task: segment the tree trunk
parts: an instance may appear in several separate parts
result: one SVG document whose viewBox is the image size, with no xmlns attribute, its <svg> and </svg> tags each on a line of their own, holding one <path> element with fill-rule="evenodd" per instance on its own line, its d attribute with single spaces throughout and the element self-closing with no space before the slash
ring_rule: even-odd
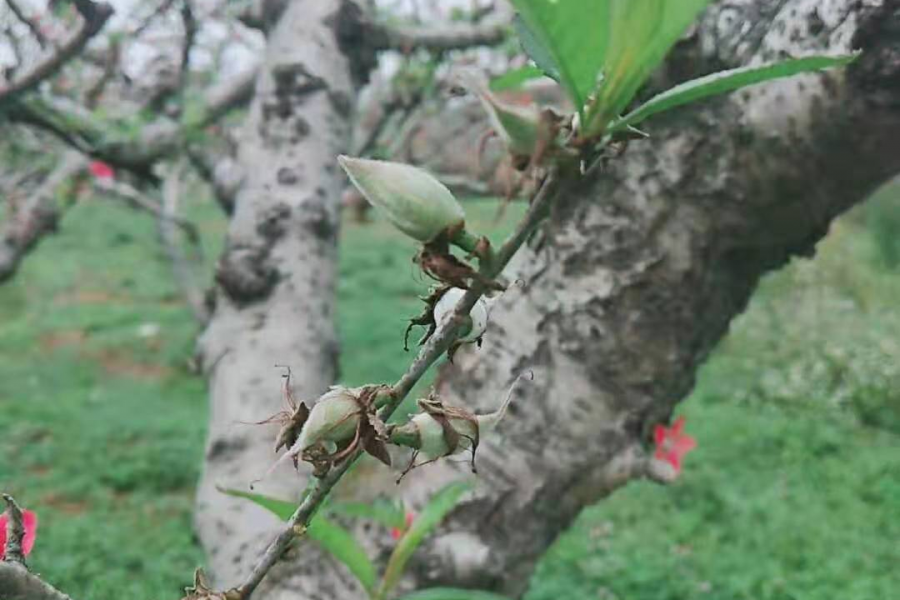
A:
<svg viewBox="0 0 900 600">
<path fill-rule="evenodd" d="M 217 271 L 218 293 L 214 315 L 199 344 L 201 363 L 209 379 L 211 413 L 205 467 L 198 495 L 197 528 L 218 586 L 234 586 L 245 576 L 272 537 L 278 522 L 273 516 L 252 504 L 223 495 L 216 486 L 246 490 L 249 483 L 262 476 L 274 459 L 273 444 L 278 425 L 251 425 L 282 410 L 280 364 L 292 367 L 297 399 L 314 399 L 337 379 L 338 344 L 334 323 L 339 194 L 344 184 L 335 159 L 347 146 L 352 105 L 351 64 L 339 43 L 354 14 L 344 2 L 292 1 L 271 34 L 267 53 L 237 158 L 245 174 Z M 258 491 L 284 498 L 297 498 L 304 485 L 302 479 L 288 467 L 261 483 Z M 297 597 L 287 573 L 298 574 L 312 562 L 305 553 L 304 566 L 273 571 L 258 593 L 261 598 Z"/>
<path fill-rule="evenodd" d="M 499 435 L 487 436 L 478 450 L 478 492 L 458 509 L 421 557 L 411 585 L 453 584 L 497 588 L 514 595 L 524 591 L 536 560 L 584 507 L 646 472 L 646 453 L 653 424 L 666 421 L 677 403 L 690 393 L 699 366 L 747 303 L 761 275 L 800 255 L 811 255 L 833 219 L 900 170 L 900 2 L 894 0 L 851 1 L 782 0 L 778 2 L 739 0 L 714 5 L 690 37 L 681 43 L 658 78 L 668 83 L 720 69 L 813 52 L 865 51 L 849 69 L 791 79 L 755 88 L 650 122 L 651 140 L 632 144 L 626 155 L 564 199 L 554 212 L 542 248 L 522 252 L 509 277 L 527 282 L 506 292 L 494 314 L 482 349 L 458 354 L 457 365 L 442 370 L 440 392 L 450 401 L 486 411 L 494 406 L 515 374 L 533 369 L 534 383 L 522 385 Z M 410 498 L 467 474 L 466 465 L 444 463 L 412 472 L 407 482 Z"/>
</svg>

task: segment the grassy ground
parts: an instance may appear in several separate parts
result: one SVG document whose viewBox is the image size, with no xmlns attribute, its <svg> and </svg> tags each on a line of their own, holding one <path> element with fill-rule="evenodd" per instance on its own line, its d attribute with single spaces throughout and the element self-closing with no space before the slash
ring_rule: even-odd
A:
<svg viewBox="0 0 900 600">
<path fill-rule="evenodd" d="M 702 374 L 700 386 L 683 410 L 700 448 L 688 457 L 683 478 L 672 489 L 637 484 L 583 513 L 579 523 L 556 544 L 536 573 L 528 599 L 583 598 L 650 600 L 724 599 L 885 600 L 900 586 L 900 396 L 900 316 L 895 309 L 900 278 L 873 265 L 868 231 L 853 217 L 840 223 L 815 261 L 798 263 L 765 281 L 755 301 Z M 0 487 L 40 514 L 41 526 L 32 566 L 77 598 L 174 599 L 203 557 L 191 533 L 192 488 L 198 475 L 207 409 L 204 384 L 186 369 L 196 329 L 177 296 L 150 221 L 113 205 L 95 201 L 80 205 L 66 217 L 61 233 L 43 244 L 14 281 L 0 288 Z M 349 224 L 343 231 L 339 314 L 344 338 L 343 379 L 351 383 L 392 379 L 402 371 L 408 358 L 400 346 L 404 318 L 419 309 L 415 295 L 425 287 L 409 263 L 410 247 L 381 224 L 365 227 Z M 191 207 L 203 224 L 209 256 L 215 256 L 224 225 L 211 206 Z M 494 207 L 483 203 L 470 209 L 484 225 Z"/>
</svg>

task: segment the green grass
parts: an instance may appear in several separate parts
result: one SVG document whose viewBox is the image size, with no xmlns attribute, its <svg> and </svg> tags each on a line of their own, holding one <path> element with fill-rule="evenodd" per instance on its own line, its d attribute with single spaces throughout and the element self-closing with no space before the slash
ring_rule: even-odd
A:
<svg viewBox="0 0 900 600">
<path fill-rule="evenodd" d="M 814 261 L 803 261 L 770 278 L 702 373 L 697 391 L 681 409 L 700 447 L 687 458 L 682 478 L 671 488 L 637 483 L 585 512 L 542 561 L 527 599 L 614 598 L 625 600 L 751 599 L 756 600 L 887 600 L 900 586 L 900 351 L 900 279 L 871 261 L 873 240 L 859 217 L 842 220 Z M 197 328 L 180 303 L 150 220 L 113 204 L 94 201 L 78 206 L 65 217 L 61 232 L 36 250 L 15 280 L 0 288 L 0 487 L 40 514 L 40 532 L 31 565 L 76 598 L 157 600 L 176 598 L 203 557 L 191 531 L 192 493 L 199 472 L 207 410 L 204 384 L 187 369 Z M 421 308 L 416 296 L 429 284 L 412 268 L 411 245 L 380 222 L 366 226 L 347 224 L 343 230 L 339 314 L 343 340 L 342 379 L 351 384 L 395 379 L 411 357 L 401 349 L 405 320 Z M 189 210 L 202 223 L 208 256 L 216 257 L 225 225 L 213 207 L 199 202 Z M 488 230 L 493 205 L 472 203 L 468 209 L 478 227 Z"/>
</svg>

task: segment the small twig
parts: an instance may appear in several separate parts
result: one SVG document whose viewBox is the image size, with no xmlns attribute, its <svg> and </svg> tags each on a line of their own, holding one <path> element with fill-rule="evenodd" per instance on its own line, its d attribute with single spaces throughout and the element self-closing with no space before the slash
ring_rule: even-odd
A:
<svg viewBox="0 0 900 600">
<path fill-rule="evenodd" d="M 6 2 L 12 12 L 18 20 L 25 24 L 36 39 L 41 49 L 45 49 L 47 45 L 47 41 L 46 37 L 40 29 L 35 19 L 28 17 L 19 5 L 17 0 L 6 0 Z"/>
<path fill-rule="evenodd" d="M 0 88 L 0 101 L 7 101 L 20 94 L 33 88 L 56 73 L 64 64 L 79 54 L 82 49 L 91 38 L 97 34 L 113 13 L 112 7 L 104 2 L 96 3 L 89 0 L 75 0 L 76 8 L 83 17 L 83 22 L 76 32 L 54 52 L 33 66 L 21 76 L 17 78 L 6 87 Z"/>
<path fill-rule="evenodd" d="M 160 219 L 167 220 L 182 229 L 191 243 L 199 247 L 200 241 L 199 231 L 194 223 L 176 215 L 166 213 L 163 207 L 138 189 L 126 183 L 110 180 L 97 181 L 97 187 L 103 191 L 109 192 L 123 200 L 133 208 L 149 213 Z"/>
<path fill-rule="evenodd" d="M 352 456 L 333 469 L 323 478 L 314 478 L 303 501 L 291 517 L 285 527 L 268 547 L 263 556 L 242 585 L 236 590 L 239 597 L 244 600 L 248 599 L 295 538 L 304 534 L 311 520 L 330 492 L 360 455 L 361 451 L 357 450 Z M 391 388 L 390 399 L 378 415 L 385 422 L 396 410 L 418 381 L 459 336 L 458 324 L 463 322 L 477 301 L 486 291 L 483 285 L 475 282 L 459 301 L 447 326 L 443 327 L 435 333 L 423 347 L 407 371 Z M 512 257 L 527 239 L 548 212 L 551 202 L 562 192 L 560 182 L 555 171 L 551 171 L 532 200 L 531 206 L 513 234 L 502 245 L 491 262 L 482 266 L 480 272 L 486 280 L 491 280 L 502 272 Z"/>
<path fill-rule="evenodd" d="M 7 506 L 6 512 L 8 516 L 6 527 L 5 560 L 9 562 L 14 562 L 25 565 L 24 544 L 25 531 L 22 512 L 15 500 L 9 494 L 3 494 L 2 497 Z"/>
<path fill-rule="evenodd" d="M 203 291 L 197 283 L 197 279 L 194 262 L 190 261 L 182 250 L 175 232 L 174 224 L 177 217 L 179 200 L 181 193 L 181 178 L 183 171 L 182 164 L 177 164 L 171 168 L 164 181 L 163 188 L 163 195 L 162 212 L 158 220 L 158 228 L 162 244 L 172 264 L 175 279 L 195 317 L 202 326 L 209 322 L 210 314 Z"/>
</svg>

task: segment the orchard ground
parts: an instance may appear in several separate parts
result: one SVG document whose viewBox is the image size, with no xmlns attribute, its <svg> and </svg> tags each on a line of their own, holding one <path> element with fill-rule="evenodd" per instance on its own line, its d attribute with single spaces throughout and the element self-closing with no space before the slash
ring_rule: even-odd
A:
<svg viewBox="0 0 900 600">
<path fill-rule="evenodd" d="M 636 483 L 586 511 L 540 563 L 526 600 L 575 599 L 684 600 L 701 598 L 763 600 L 885 600 L 900 589 L 900 353 L 900 272 L 891 271 L 874 253 L 900 234 L 883 233 L 885 218 L 866 206 L 836 223 L 814 260 L 801 260 L 765 280 L 749 308 L 703 370 L 695 393 L 679 410 L 700 447 L 687 457 L 681 479 L 669 488 Z M 197 328 L 180 300 L 152 220 L 102 199 L 93 199 L 76 205 L 65 217 L 60 231 L 31 255 L 14 281 L 0 288 L 0 487 L 40 514 L 40 528 L 31 566 L 75 598 L 160 600 L 176 598 L 204 557 L 191 531 L 192 496 L 202 460 L 207 402 L 203 381 L 188 369 Z M 342 230 L 339 305 L 344 383 L 394 381 L 411 359 L 401 346 L 405 320 L 421 310 L 417 297 L 429 284 L 412 265 L 413 246 L 380 221 L 366 226 L 347 222 Z M 202 224 L 207 257 L 216 257 L 227 224 L 209 201 L 190 204 L 191 216 Z M 491 225 L 497 204 L 486 200 L 467 203 L 470 223 L 498 238 L 522 207 L 507 212 L 506 225 Z M 877 210 L 900 215 L 900 201 L 882 198 Z M 277 395 L 281 374 L 272 368 L 272 393 Z"/>
</svg>

